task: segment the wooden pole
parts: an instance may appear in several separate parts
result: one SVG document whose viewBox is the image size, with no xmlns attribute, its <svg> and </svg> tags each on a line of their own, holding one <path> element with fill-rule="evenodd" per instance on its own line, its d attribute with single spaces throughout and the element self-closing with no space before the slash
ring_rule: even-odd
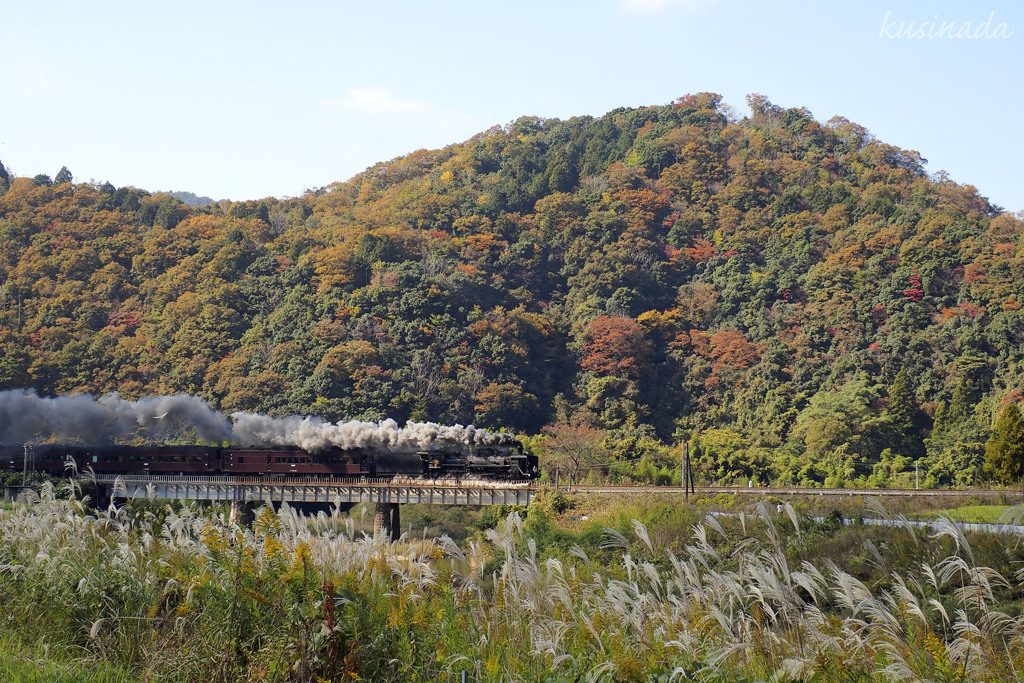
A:
<svg viewBox="0 0 1024 683">
<path fill-rule="evenodd" d="M 680 453 L 681 457 L 681 484 L 684 489 L 684 499 L 688 504 L 689 494 L 689 489 L 687 483 L 687 476 L 686 457 L 687 447 L 686 442 L 684 439 L 681 444 L 681 449 Z"/>
<path fill-rule="evenodd" d="M 695 493 L 695 488 L 693 483 L 692 466 L 689 450 L 688 442 L 684 440 L 681 447 L 681 482 L 684 489 L 684 498 L 688 502 L 690 493 Z"/>
<path fill-rule="evenodd" d="M 23 487 L 27 486 L 27 476 L 30 457 L 33 458 L 32 465 L 32 471 L 35 472 L 34 463 L 34 454 L 32 450 L 32 447 L 26 444 L 24 447 L 23 472 L 23 481 L 22 485 Z"/>
<path fill-rule="evenodd" d="M 688 442 L 684 440 L 682 448 L 683 449 L 684 471 L 685 476 L 683 484 L 687 501 L 690 493 L 696 494 L 692 470 L 692 464 L 689 451 Z"/>
</svg>

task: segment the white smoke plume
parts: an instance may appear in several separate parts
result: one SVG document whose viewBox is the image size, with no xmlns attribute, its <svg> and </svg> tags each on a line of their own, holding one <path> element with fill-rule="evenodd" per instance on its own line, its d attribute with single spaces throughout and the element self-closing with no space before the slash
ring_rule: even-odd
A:
<svg viewBox="0 0 1024 683">
<path fill-rule="evenodd" d="M 487 445 L 510 445 L 517 442 L 510 434 L 489 432 L 471 426 L 444 426 L 429 422 L 423 423 L 408 422 L 405 427 L 400 427 L 394 420 L 386 419 L 379 423 L 355 421 L 334 424 L 315 417 L 296 417 L 280 418 L 237 412 L 232 414 L 235 439 L 241 443 L 257 445 L 295 445 L 307 450 L 316 451 L 335 446 L 343 449 L 362 448 L 381 448 L 398 450 L 427 449 L 455 444 L 482 446 Z"/>
<path fill-rule="evenodd" d="M 209 442 L 228 441 L 245 445 L 297 446 L 314 452 L 334 446 L 342 448 L 425 449 L 459 444 L 475 446 L 516 444 L 516 440 L 509 434 L 488 432 L 471 426 L 444 426 L 433 423 L 409 423 L 403 428 L 389 418 L 378 423 L 355 421 L 334 424 L 315 417 L 293 417 L 279 418 L 241 412 L 232 413 L 233 423 L 198 397 L 186 395 L 159 396 L 127 401 L 115 393 L 96 398 L 87 394 L 46 398 L 30 390 L 0 391 L 0 443 L 13 444 L 65 441 L 88 443 L 107 443 L 140 439 L 155 442 L 193 437 Z"/>
</svg>

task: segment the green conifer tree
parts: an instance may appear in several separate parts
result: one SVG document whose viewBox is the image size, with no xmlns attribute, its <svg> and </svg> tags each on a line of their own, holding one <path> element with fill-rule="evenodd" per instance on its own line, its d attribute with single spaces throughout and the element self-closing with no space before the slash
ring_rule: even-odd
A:
<svg viewBox="0 0 1024 683">
<path fill-rule="evenodd" d="M 909 374 L 904 367 L 898 373 L 889 389 L 889 398 L 884 430 L 889 441 L 886 445 L 898 454 L 916 458 L 924 454 L 922 433 L 925 428 L 925 418 L 918 404 Z"/>
<path fill-rule="evenodd" d="M 1010 404 L 1001 411 L 998 417 L 992 434 L 985 447 L 985 472 L 1002 484 L 1011 485 L 1021 481 L 1024 471 L 1024 419 L 1015 404 Z"/>
</svg>

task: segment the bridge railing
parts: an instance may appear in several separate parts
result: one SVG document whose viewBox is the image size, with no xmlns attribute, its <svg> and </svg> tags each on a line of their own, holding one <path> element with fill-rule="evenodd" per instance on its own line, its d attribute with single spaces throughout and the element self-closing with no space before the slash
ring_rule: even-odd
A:
<svg viewBox="0 0 1024 683">
<path fill-rule="evenodd" d="M 528 483 L 474 480 L 433 480 L 402 478 L 364 478 L 349 480 L 318 477 L 292 478 L 263 478 L 186 475 L 171 477 L 164 475 L 117 475 L 83 476 L 86 481 L 94 480 L 103 486 L 110 496 L 130 498 L 141 496 L 162 499 L 209 500 L 244 502 L 332 503 L 336 502 L 390 504 L 417 503 L 455 505 L 528 505 L 536 489 Z"/>
<path fill-rule="evenodd" d="M 205 475 L 123 475 L 101 474 L 99 475 L 81 475 L 78 480 L 85 481 L 94 480 L 107 483 L 119 480 L 127 484 L 222 484 L 233 485 L 312 486 L 362 487 L 373 488 L 403 488 L 417 487 L 442 489 L 489 488 L 510 489 L 529 488 L 534 485 L 528 481 L 465 479 L 433 479 L 378 477 L 354 478 L 322 477 L 240 477 Z"/>
</svg>

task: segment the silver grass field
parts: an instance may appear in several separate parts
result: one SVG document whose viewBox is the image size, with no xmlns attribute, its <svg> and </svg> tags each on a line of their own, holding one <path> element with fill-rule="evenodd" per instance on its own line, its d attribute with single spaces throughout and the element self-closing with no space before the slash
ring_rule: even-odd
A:
<svg viewBox="0 0 1024 683">
<path fill-rule="evenodd" d="M 1024 623 L 1019 604 L 1024 575 L 979 565 L 969 540 L 953 522 L 941 522 L 937 533 L 896 526 L 889 530 L 912 548 L 947 547 L 950 553 L 934 562 L 927 552 L 911 571 L 890 571 L 886 549 L 866 539 L 861 554 L 877 579 L 862 581 L 833 561 L 792 563 L 789 547 L 807 533 L 793 506 L 780 512 L 764 506 L 731 516 L 706 515 L 676 552 L 653 543 L 647 527 L 635 519 L 627 532 L 606 528 L 599 547 L 554 554 L 539 546 L 518 511 L 461 547 L 450 538 L 386 540 L 357 530 L 361 511 L 304 516 L 289 507 L 261 509 L 251 529 L 234 524 L 225 511 L 144 502 L 100 512 L 47 485 L 33 500 L 0 510 L 0 678 L 6 680 L 159 681 L 455 681 L 465 672 L 472 681 L 1019 681 L 1024 660 Z M 1007 553 L 1015 549 L 1015 538 L 1004 538 Z"/>
</svg>

